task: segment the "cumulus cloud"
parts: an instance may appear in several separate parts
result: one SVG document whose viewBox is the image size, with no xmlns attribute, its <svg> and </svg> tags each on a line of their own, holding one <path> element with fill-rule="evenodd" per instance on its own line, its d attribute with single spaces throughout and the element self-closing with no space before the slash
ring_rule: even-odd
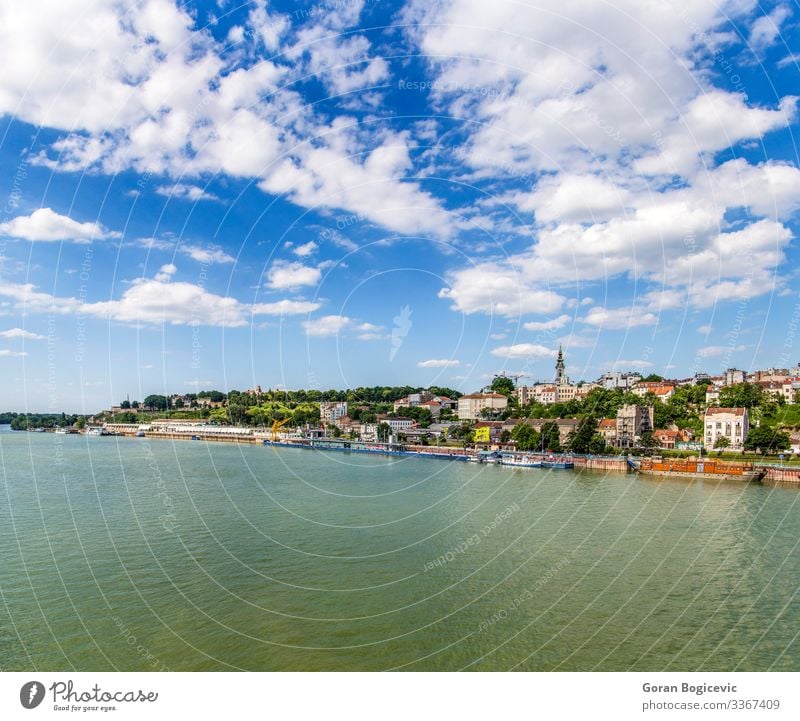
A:
<svg viewBox="0 0 800 721">
<path fill-rule="evenodd" d="M 68 5 L 57 0 L 44 0 L 31 6 L 0 7 L 0 58 L 4 71 L 0 87 L 0 113 L 14 114 L 20 120 L 61 132 L 59 137 L 32 161 L 56 170 L 116 173 L 126 169 L 172 177 L 177 184 L 160 184 L 157 191 L 192 201 L 211 200 L 214 195 L 192 181 L 212 173 L 254 180 L 268 193 L 280 194 L 305 207 L 342 208 L 401 232 L 449 232 L 440 203 L 409 177 L 409 150 L 402 134 L 350 129 L 349 123 L 331 123 L 292 83 L 314 74 L 334 92 L 348 93 L 385 80 L 389 65 L 373 53 L 365 33 L 343 32 L 342 16 L 347 14 L 355 25 L 363 7 L 359 1 L 335 12 L 314 14 L 294 33 L 288 16 L 268 10 L 263 0 L 253 3 L 245 20 L 230 29 L 230 43 L 219 43 L 191 11 L 172 0 L 145 0 L 131 5 L 95 0 L 75 0 Z"/>
<path fill-rule="evenodd" d="M 199 186 L 191 184 L 179 183 L 172 185 L 162 185 L 155 188 L 156 192 L 161 195 L 172 198 L 176 198 L 188 200 L 193 202 L 204 201 L 214 201 L 219 200 L 218 196 Z"/>
<path fill-rule="evenodd" d="M 593 307 L 582 320 L 584 323 L 606 329 L 622 329 L 631 327 L 655 325 L 658 321 L 658 317 L 652 313 L 641 312 L 641 309 L 631 307 L 611 309 L 600 307 Z"/>
<path fill-rule="evenodd" d="M 564 327 L 571 319 L 570 315 L 563 314 L 548 321 L 534 321 L 525 323 L 523 327 L 527 330 L 535 331 L 550 330 L 558 329 Z"/>
<path fill-rule="evenodd" d="M 520 359 L 550 357 L 554 357 L 558 354 L 553 349 L 541 345 L 528 343 L 521 343 L 512 345 L 499 347 L 492 350 L 491 354 L 495 356 L 510 359 Z"/>
<path fill-rule="evenodd" d="M 625 368 L 644 369 L 653 367 L 655 363 L 644 359 L 625 360 L 621 359 L 620 360 L 616 360 L 609 364 L 606 364 L 616 369 L 621 368 Z"/>
<path fill-rule="evenodd" d="M 181 244 L 178 248 L 179 252 L 183 253 L 194 260 L 203 264 L 225 264 L 235 262 L 236 259 L 219 247 L 212 246 L 206 247 L 189 244 Z"/>
<path fill-rule="evenodd" d="M 0 282 L 0 297 L 10 298 L 22 314 L 48 313 L 78 315 L 126 323 L 132 323 L 232 327 L 242 327 L 251 324 L 254 315 L 289 315 L 306 314 L 319 308 L 321 304 L 299 300 L 284 300 L 272 303 L 245 304 L 232 297 L 215 294 L 198 285 L 172 279 L 177 270 L 173 264 L 163 265 L 154 278 L 141 278 L 132 282 L 119 299 L 99 302 L 84 302 L 77 298 L 56 296 L 39 291 L 34 285 Z"/>
<path fill-rule="evenodd" d="M 439 368 L 456 367 L 460 365 L 460 361 L 453 359 L 429 359 L 417 363 L 417 367 L 422 368 Z"/>
<path fill-rule="evenodd" d="M 89 243 L 95 240 L 120 237 L 119 233 L 109 231 L 97 222 L 78 222 L 67 216 L 59 214 L 49 208 L 41 208 L 26 216 L 18 216 L 7 222 L 0 224 L 0 234 L 7 236 L 35 242 L 60 241 L 70 241 L 78 243 Z"/>
<path fill-rule="evenodd" d="M 13 328 L 0 332 L 0 337 L 5 338 L 20 338 L 26 340 L 45 340 L 46 336 L 38 334 L 19 328 Z"/>
<path fill-rule="evenodd" d="M 350 325 L 354 321 L 346 316 L 332 314 L 309 320 L 303 321 L 302 325 L 307 335 L 312 336 L 323 337 L 337 335 Z"/>
<path fill-rule="evenodd" d="M 317 267 L 306 266 L 299 262 L 276 260 L 272 264 L 267 272 L 267 286 L 272 289 L 284 289 L 305 286 L 314 286 L 318 284 L 321 277 L 321 271 Z"/>
<path fill-rule="evenodd" d="M 711 346 L 706 346 L 698 349 L 697 355 L 702 358 L 707 358 L 716 357 L 731 353 L 743 351 L 747 349 L 748 345 L 738 344 L 740 345 L 724 346 L 713 345 Z"/>
<path fill-rule="evenodd" d="M 306 257 L 311 255 L 317 251 L 318 247 L 316 242 L 312 241 L 308 241 L 308 242 L 295 247 L 294 247 L 292 252 L 296 255 L 300 257 Z"/>
</svg>

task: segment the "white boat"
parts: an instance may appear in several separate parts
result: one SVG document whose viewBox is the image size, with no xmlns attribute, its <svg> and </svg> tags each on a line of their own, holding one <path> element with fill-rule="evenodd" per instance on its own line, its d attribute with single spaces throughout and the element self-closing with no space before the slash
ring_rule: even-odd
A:
<svg viewBox="0 0 800 721">
<path fill-rule="evenodd" d="M 93 436 L 106 436 L 110 434 L 105 428 L 99 427 L 91 427 L 86 431 L 86 435 Z"/>
<path fill-rule="evenodd" d="M 55 429 L 55 433 L 58 434 L 67 434 L 68 432 L 66 428 L 60 427 Z"/>
<path fill-rule="evenodd" d="M 520 457 L 509 455 L 503 455 L 500 460 L 500 464 L 506 466 L 530 468 L 542 468 L 542 461 L 525 455 Z"/>
</svg>

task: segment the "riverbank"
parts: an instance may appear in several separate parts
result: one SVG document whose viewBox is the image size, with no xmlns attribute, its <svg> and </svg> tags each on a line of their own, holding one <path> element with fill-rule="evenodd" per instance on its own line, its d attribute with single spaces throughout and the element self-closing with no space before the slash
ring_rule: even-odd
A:
<svg viewBox="0 0 800 721">
<path fill-rule="evenodd" d="M 258 445 L 341 452 L 378 454 L 389 456 L 403 456 L 441 460 L 472 462 L 477 460 L 480 449 L 359 441 L 352 441 L 344 439 L 328 439 L 286 438 L 275 440 L 271 431 L 231 426 L 219 426 L 212 429 L 200 424 L 181 423 L 159 429 L 143 430 L 142 426 L 123 424 L 113 424 L 108 430 L 106 437 L 136 437 L 160 440 L 201 441 L 218 443 Z M 611 472 L 622 473 L 637 472 L 627 456 L 560 454 L 525 452 L 526 456 L 542 462 L 565 461 L 576 470 L 587 470 L 605 473 Z M 762 482 L 800 488 L 800 467 L 755 462 L 754 466 L 764 472 Z M 720 467 L 738 465 L 730 461 L 707 457 Z M 92 435 L 92 429 L 83 430 L 82 435 Z M 508 463 L 507 467 L 519 467 Z M 703 476 L 698 474 L 697 479 L 702 480 Z"/>
</svg>

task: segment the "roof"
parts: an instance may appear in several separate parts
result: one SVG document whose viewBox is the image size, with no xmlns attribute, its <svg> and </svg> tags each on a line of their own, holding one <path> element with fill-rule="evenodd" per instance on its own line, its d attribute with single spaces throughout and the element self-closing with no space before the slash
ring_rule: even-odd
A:
<svg viewBox="0 0 800 721">
<path fill-rule="evenodd" d="M 610 428 L 616 429 L 616 419 L 611 418 L 607 418 L 601 420 L 598 426 L 599 429 L 603 429 L 605 428 L 612 429 Z"/>
<path fill-rule="evenodd" d="M 463 396 L 458 400 L 465 399 L 489 399 L 487 398 L 508 399 L 505 395 L 494 393 L 488 393 L 484 394 L 480 393 L 475 393 L 477 394 L 472 394 Z"/>
<path fill-rule="evenodd" d="M 726 414 L 730 414 L 740 416 L 745 416 L 746 408 L 733 408 L 713 407 L 709 407 L 706 412 L 706 416 L 711 415 Z"/>
</svg>

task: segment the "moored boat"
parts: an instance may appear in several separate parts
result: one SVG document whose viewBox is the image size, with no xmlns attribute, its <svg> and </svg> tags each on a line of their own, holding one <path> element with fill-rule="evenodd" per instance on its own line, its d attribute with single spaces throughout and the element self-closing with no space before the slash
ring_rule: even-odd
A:
<svg viewBox="0 0 800 721">
<path fill-rule="evenodd" d="M 756 468 L 752 463 L 738 462 L 729 462 L 713 459 L 666 459 L 659 457 L 641 459 L 637 467 L 638 473 L 666 477 L 674 477 L 725 480 L 735 480 L 748 482 L 761 480 L 765 474 L 765 470 Z"/>
<path fill-rule="evenodd" d="M 501 465 L 506 466 L 526 468 L 542 468 L 542 461 L 527 455 L 521 455 L 521 456 L 511 453 L 503 453 L 500 457 L 499 462 Z"/>
</svg>

